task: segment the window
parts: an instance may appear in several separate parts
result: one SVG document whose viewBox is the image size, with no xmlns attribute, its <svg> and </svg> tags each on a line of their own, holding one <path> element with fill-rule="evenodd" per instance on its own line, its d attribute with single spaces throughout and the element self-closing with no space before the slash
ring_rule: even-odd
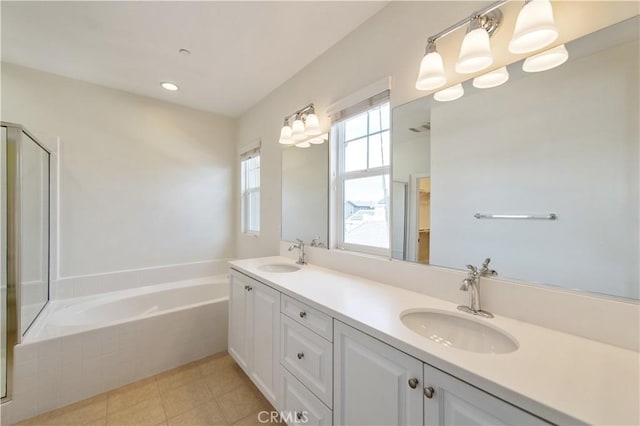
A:
<svg viewBox="0 0 640 426">
<path fill-rule="evenodd" d="M 390 109 L 388 91 L 372 98 L 354 114 L 352 107 L 350 116 L 334 124 L 333 133 L 337 140 L 337 160 L 336 191 L 338 220 L 336 232 L 338 248 L 377 254 L 388 254 L 390 249 L 389 236 L 390 192 Z"/>
<path fill-rule="evenodd" d="M 260 157 L 259 148 L 241 155 L 241 229 L 243 233 L 257 235 L 260 231 Z"/>
</svg>

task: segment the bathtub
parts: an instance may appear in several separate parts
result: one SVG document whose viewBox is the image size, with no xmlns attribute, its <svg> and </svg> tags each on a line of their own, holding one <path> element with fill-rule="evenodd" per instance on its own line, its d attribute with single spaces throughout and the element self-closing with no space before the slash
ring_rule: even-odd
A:
<svg viewBox="0 0 640 426">
<path fill-rule="evenodd" d="M 50 301 L 14 352 L 14 385 L 10 411 L 12 420 L 17 421 L 106 391 L 227 349 L 228 279 L 225 275 L 163 284 L 77 298 Z"/>
</svg>

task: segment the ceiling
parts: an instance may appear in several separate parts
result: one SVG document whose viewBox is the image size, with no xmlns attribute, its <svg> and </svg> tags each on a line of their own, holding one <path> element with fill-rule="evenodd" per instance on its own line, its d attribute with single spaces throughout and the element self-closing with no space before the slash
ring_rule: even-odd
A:
<svg viewBox="0 0 640 426">
<path fill-rule="evenodd" d="M 232 117 L 240 115 L 385 6 L 387 2 L 378 1 L 338 2 L 128 2 L 17 2 L 1 1 L 1 54 L 4 61 Z M 175 82 L 181 89 L 176 92 L 168 92 L 159 87 L 162 81 Z M 192 53 L 186 56 L 178 53 L 183 47 Z"/>
</svg>

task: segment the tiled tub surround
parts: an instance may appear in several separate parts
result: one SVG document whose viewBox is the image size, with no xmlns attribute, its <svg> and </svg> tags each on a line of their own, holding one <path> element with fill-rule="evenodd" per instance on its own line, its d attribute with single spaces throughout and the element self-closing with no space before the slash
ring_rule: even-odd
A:
<svg viewBox="0 0 640 426">
<path fill-rule="evenodd" d="M 232 267 L 270 286 L 284 294 L 295 298 L 412 356 L 553 423 L 564 424 L 584 423 L 591 424 L 639 424 L 640 376 L 640 353 L 499 315 L 491 320 L 472 318 L 493 325 L 503 330 L 518 341 L 519 347 L 515 352 L 497 355 L 472 353 L 440 345 L 409 330 L 400 320 L 401 313 L 410 309 L 431 309 L 457 313 L 456 303 L 312 265 L 306 265 L 299 271 L 288 273 L 263 272 L 258 267 L 265 264 L 294 263 L 291 259 L 282 256 L 231 261 Z"/>
<path fill-rule="evenodd" d="M 174 283 L 170 283 L 92 296 L 51 302 L 26 336 L 23 343 L 14 348 L 14 380 L 12 401 L 2 405 L 2 424 L 13 423 L 34 415 L 81 400 L 224 350 L 227 346 L 228 282 L 226 275 Z M 163 309 L 143 310 L 134 315 L 129 309 L 133 306 L 148 308 L 140 299 L 143 293 L 154 299 L 153 304 L 161 308 L 166 302 L 179 302 L 173 305 L 165 305 Z M 77 325 L 67 322 L 74 316 L 64 315 L 66 326 L 60 327 L 46 322 L 61 312 L 67 313 L 77 312 Z M 91 317 L 90 313 L 95 311 L 97 302 L 99 317 Z M 180 297 L 181 288 L 192 296 Z M 98 309 L 110 305 L 109 314 Z M 123 311 L 129 311 L 130 315 L 118 316 Z M 165 301 L 159 295 L 162 291 L 166 293 Z M 102 324 L 91 319 L 104 319 Z"/>
<path fill-rule="evenodd" d="M 210 425 L 259 425 L 259 419 L 265 419 L 273 409 L 229 355 L 223 352 L 199 360 L 79 402 L 20 422 L 18 426 L 71 425 L 137 425 L 187 425 L 191 426 Z"/>
</svg>

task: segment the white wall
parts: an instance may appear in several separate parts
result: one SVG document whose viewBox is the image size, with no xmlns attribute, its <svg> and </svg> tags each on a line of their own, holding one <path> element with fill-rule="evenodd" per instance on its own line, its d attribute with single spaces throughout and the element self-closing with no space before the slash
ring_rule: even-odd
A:
<svg viewBox="0 0 640 426">
<path fill-rule="evenodd" d="M 554 70 L 529 75 L 489 91 L 481 91 L 453 102 L 434 104 L 431 111 L 432 135 L 432 264 L 453 267 L 490 256 L 494 267 L 502 276 L 631 298 L 639 298 L 638 249 L 638 140 L 639 46 L 637 41 L 622 44 L 569 62 Z M 479 220 L 472 217 L 475 212 L 500 214 L 517 213 L 558 214 L 558 220 Z"/>
<path fill-rule="evenodd" d="M 425 95 L 414 88 L 418 67 L 423 54 L 427 37 L 456 22 L 489 2 L 460 2 L 435 1 L 431 2 L 393 2 L 327 51 L 260 102 L 239 119 L 237 131 L 237 142 L 240 147 L 259 139 L 263 141 L 261 158 L 262 188 L 262 218 L 261 235 L 257 238 L 241 235 L 239 226 L 236 227 L 238 257 L 253 257 L 278 253 L 280 234 L 281 206 L 281 159 L 278 138 L 283 116 L 313 101 L 322 126 L 329 127 L 329 122 L 325 112 L 330 104 L 386 76 L 392 76 L 391 102 L 393 107 Z M 554 2 L 554 12 L 561 36 L 559 40 L 570 40 L 637 14 L 639 5 L 634 2 Z M 514 2 L 505 6 L 505 14 L 510 13 L 512 19 L 497 33 L 492 42 L 498 52 L 507 52 L 506 47 L 521 3 Z M 437 46 L 442 54 L 450 58 L 455 56 L 464 31 L 458 31 Z M 496 53 L 496 64 L 513 62 L 519 58 L 505 53 Z M 454 61 L 448 60 L 446 66 L 450 71 Z"/>
<path fill-rule="evenodd" d="M 19 123 L 37 134 L 60 138 L 59 205 L 59 277 L 63 278 L 210 261 L 234 256 L 235 211 L 233 190 L 235 181 L 235 123 L 232 119 L 14 65 L 2 63 L 2 120 Z M 109 283 L 100 285 L 103 290 L 109 290 Z"/>
</svg>

